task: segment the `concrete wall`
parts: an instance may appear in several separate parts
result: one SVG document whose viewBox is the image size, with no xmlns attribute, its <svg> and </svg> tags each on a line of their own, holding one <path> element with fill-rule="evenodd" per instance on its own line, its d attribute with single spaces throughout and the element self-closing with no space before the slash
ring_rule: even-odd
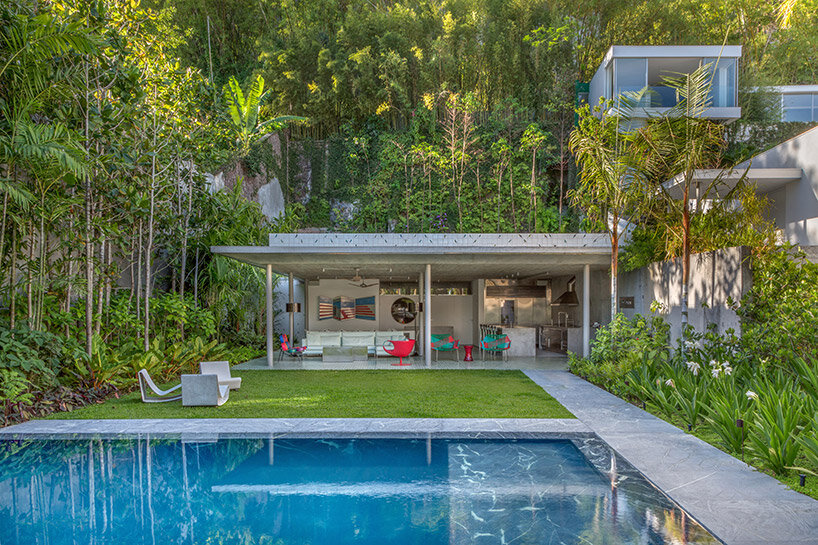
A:
<svg viewBox="0 0 818 545">
<path fill-rule="evenodd" d="M 729 299 L 737 303 L 750 287 L 751 277 L 748 258 L 750 252 L 745 248 L 736 247 L 691 256 L 691 267 L 689 285 L 689 323 L 700 331 L 706 330 L 708 324 L 715 324 L 718 331 L 722 333 L 731 328 L 740 333 L 740 324 L 736 313 L 730 308 Z M 671 324 L 671 335 L 674 340 L 679 337 L 681 326 L 681 258 L 676 260 L 654 263 L 641 269 L 620 275 L 619 297 L 634 296 L 635 308 L 621 310 L 627 317 L 637 314 L 649 315 L 651 302 L 656 301 L 664 305 L 663 315 Z"/>
<path fill-rule="evenodd" d="M 770 215 L 776 222 L 776 226 L 783 229 L 785 240 L 806 247 L 818 247 L 818 127 L 815 127 L 737 166 L 739 171 L 749 165 L 755 168 L 802 168 L 802 176 L 800 181 L 788 183 L 782 188 L 768 194 L 772 208 Z"/>
<path fill-rule="evenodd" d="M 286 311 L 286 305 L 289 299 L 289 283 L 287 277 L 280 277 L 278 281 L 274 286 L 274 329 L 277 335 L 283 333 L 289 335 L 289 315 Z M 300 340 L 304 337 L 305 325 L 305 283 L 295 277 L 294 282 L 294 301 L 301 304 L 302 312 L 295 314 L 294 321 L 294 329 L 293 340 Z"/>
</svg>

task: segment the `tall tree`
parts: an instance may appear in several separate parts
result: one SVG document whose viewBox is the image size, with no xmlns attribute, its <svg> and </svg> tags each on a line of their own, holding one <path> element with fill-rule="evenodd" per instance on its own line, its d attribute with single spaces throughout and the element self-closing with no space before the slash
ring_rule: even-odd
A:
<svg viewBox="0 0 818 545">
<path fill-rule="evenodd" d="M 627 222 L 643 208 L 649 195 L 645 190 L 644 178 L 636 165 L 635 149 L 633 145 L 634 132 L 631 127 L 631 113 L 641 99 L 642 93 L 637 94 L 620 97 L 616 103 L 603 104 L 606 111 L 602 113 L 598 107 L 593 112 L 588 104 L 579 110 L 579 121 L 569 140 L 570 150 L 575 154 L 579 172 L 579 181 L 577 186 L 570 194 L 573 204 L 583 210 L 592 227 L 605 229 L 611 240 L 611 321 L 618 313 L 618 268 L 620 241 Z M 614 113 L 607 113 L 610 108 Z"/>
</svg>

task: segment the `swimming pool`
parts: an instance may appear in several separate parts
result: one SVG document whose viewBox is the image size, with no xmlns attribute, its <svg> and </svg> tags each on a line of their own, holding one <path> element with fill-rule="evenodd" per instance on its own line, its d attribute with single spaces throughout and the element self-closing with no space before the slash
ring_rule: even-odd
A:
<svg viewBox="0 0 818 545">
<path fill-rule="evenodd" d="M 129 544 L 181 543 L 338 544 L 551 544 L 708 544 L 720 542 L 594 436 L 567 439 L 444 437 L 297 437 L 288 435 L 268 438 L 156 439 L 146 437 L 57 440 L 0 440 L 0 544 L 124 543 Z"/>
</svg>

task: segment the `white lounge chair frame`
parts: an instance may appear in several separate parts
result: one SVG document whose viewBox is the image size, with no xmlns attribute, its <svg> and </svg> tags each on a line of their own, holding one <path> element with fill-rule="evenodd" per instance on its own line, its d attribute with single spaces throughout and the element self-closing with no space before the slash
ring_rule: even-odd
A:
<svg viewBox="0 0 818 545">
<path fill-rule="evenodd" d="M 200 375 L 211 374 L 217 375 L 219 384 L 222 385 L 228 385 L 231 390 L 237 390 L 241 385 L 242 378 L 238 377 L 231 377 L 230 366 L 229 361 L 204 361 L 200 363 Z"/>
<path fill-rule="evenodd" d="M 183 374 L 181 377 L 182 393 L 182 406 L 220 406 L 228 400 L 230 390 L 228 384 L 221 384 L 216 374 Z"/>
<path fill-rule="evenodd" d="M 177 394 L 172 396 L 170 394 L 181 388 L 182 384 L 177 385 L 167 390 L 160 390 L 152 380 L 147 370 L 141 369 L 137 375 L 142 401 L 146 403 L 153 403 L 175 401 L 182 399 L 182 395 Z M 153 392 L 158 397 L 149 397 L 149 390 Z"/>
</svg>

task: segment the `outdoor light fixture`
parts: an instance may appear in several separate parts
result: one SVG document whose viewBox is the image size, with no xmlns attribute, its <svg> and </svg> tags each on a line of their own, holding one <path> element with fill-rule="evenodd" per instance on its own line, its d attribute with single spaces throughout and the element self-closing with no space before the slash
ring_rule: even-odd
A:
<svg viewBox="0 0 818 545">
<path fill-rule="evenodd" d="M 799 474 L 799 484 L 802 488 L 803 487 L 805 486 L 806 475 L 804 474 Z"/>
<path fill-rule="evenodd" d="M 418 312 L 423 312 L 424 308 L 424 303 L 422 302 L 418 302 L 417 305 Z"/>
<path fill-rule="evenodd" d="M 299 303 L 286 303 L 286 312 L 291 313 L 300 313 L 301 311 L 301 304 Z"/>
<path fill-rule="evenodd" d="M 735 423 L 738 428 L 743 428 L 744 423 L 743 420 L 744 419 L 737 419 Z"/>
</svg>

